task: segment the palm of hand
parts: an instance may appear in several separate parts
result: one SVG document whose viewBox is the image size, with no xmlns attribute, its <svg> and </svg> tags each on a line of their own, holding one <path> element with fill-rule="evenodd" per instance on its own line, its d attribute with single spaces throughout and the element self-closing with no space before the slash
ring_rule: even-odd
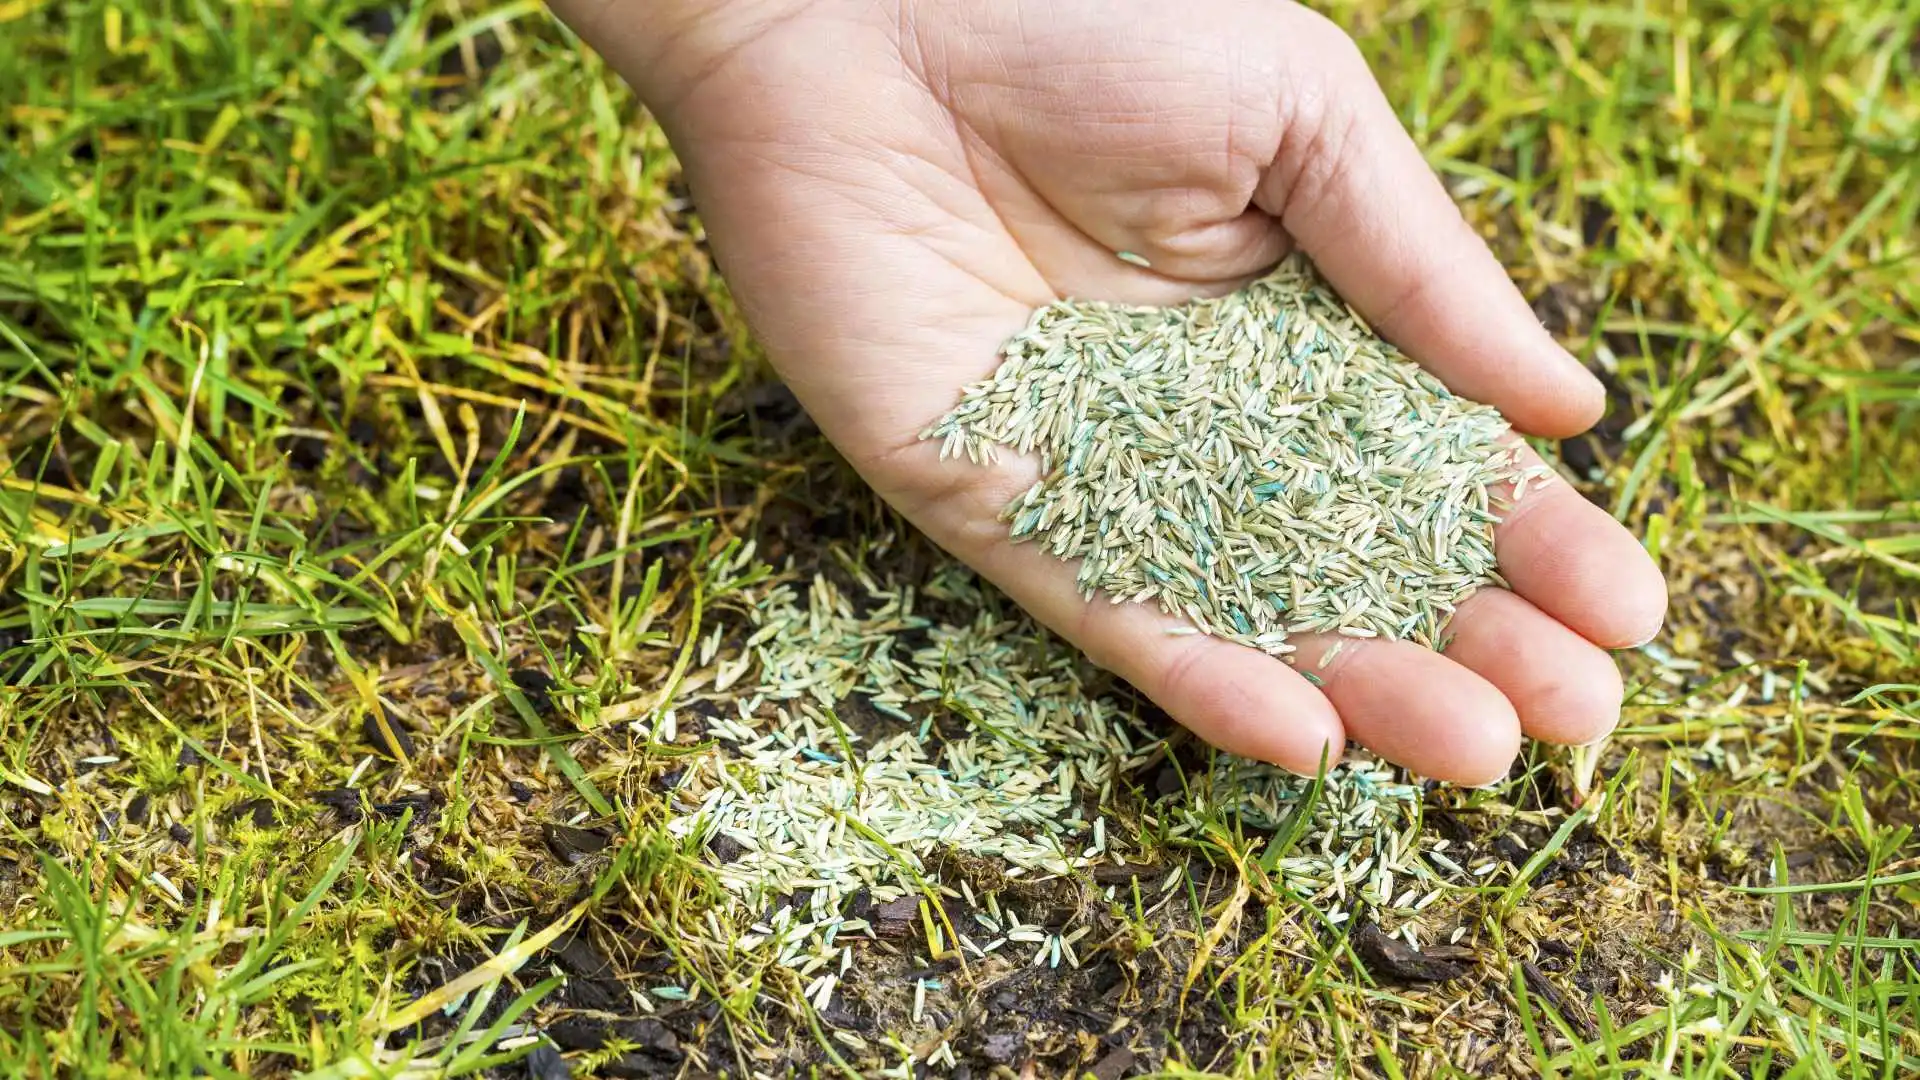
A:
<svg viewBox="0 0 1920 1080">
<path fill-rule="evenodd" d="M 1650 637 L 1664 609 L 1664 586 L 1631 536 L 1561 483 L 1529 494 L 1496 537 L 1502 570 L 1516 591 L 1482 590 L 1459 610 L 1446 657 L 1403 642 L 1351 644 L 1319 670 L 1320 688 L 1274 659 L 1216 639 L 1166 636 L 1171 619 L 1146 606 L 1081 602 L 1069 568 L 1007 538 L 998 512 L 1035 478 L 1031 462 L 987 470 L 940 460 L 917 433 L 954 404 L 959 388 L 995 367 L 997 346 L 1038 307 L 1062 295 L 1161 304 L 1235 288 L 1298 243 L 1373 324 L 1460 392 L 1500 406 L 1521 428 L 1554 435 L 1583 429 L 1596 412 L 1598 387 L 1553 345 L 1434 181 L 1344 37 L 1301 9 L 1223 0 L 1175 13 L 1144 4 L 1138 18 L 1092 0 L 1029 11 L 1021 4 L 808 6 L 800 15 L 743 20 L 719 48 L 674 42 L 689 70 L 675 80 L 657 71 L 673 54 L 655 54 L 654 78 L 675 88 L 649 95 L 685 163 L 721 266 L 784 378 L 848 459 L 918 527 L 1198 733 L 1224 748 L 1308 771 L 1346 736 L 1431 776 L 1481 783 L 1505 771 L 1521 735 L 1579 743 L 1605 733 L 1617 717 L 1622 689 L 1607 648 Z M 627 71 L 646 67 L 605 19 L 582 30 Z M 1302 642 L 1301 665 L 1313 663 L 1326 643 Z M 1151 270 L 1120 260 L 1118 250 L 1143 255 Z"/>
</svg>

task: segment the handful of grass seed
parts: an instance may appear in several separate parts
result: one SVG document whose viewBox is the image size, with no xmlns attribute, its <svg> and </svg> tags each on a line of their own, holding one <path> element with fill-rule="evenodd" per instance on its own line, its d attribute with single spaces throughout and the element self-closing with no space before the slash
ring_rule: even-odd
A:
<svg viewBox="0 0 1920 1080">
<path fill-rule="evenodd" d="M 1524 492 L 1524 469 L 1497 410 L 1459 398 L 1367 328 L 1297 255 L 1266 277 L 1229 296 L 1165 309 L 1063 300 L 1044 308 L 1003 349 L 1004 362 L 990 378 L 967 388 L 958 407 L 922 435 L 943 441 L 942 453 L 988 464 L 1001 446 L 1040 456 L 1044 476 L 1005 511 L 1015 540 L 1035 540 L 1060 559 L 1080 559 L 1078 585 L 1088 598 L 1102 590 L 1114 601 L 1153 601 L 1210 633 L 1280 655 L 1293 651 L 1288 634 L 1314 632 L 1412 640 L 1434 648 L 1445 620 L 1465 594 L 1496 580 L 1490 486 L 1511 481 Z"/>
</svg>

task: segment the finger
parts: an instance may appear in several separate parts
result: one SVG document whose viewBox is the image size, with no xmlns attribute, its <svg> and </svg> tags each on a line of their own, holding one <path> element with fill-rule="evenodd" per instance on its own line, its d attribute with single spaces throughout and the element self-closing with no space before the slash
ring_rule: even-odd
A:
<svg viewBox="0 0 1920 1080">
<path fill-rule="evenodd" d="M 1499 571 L 1517 594 L 1603 649 L 1631 647 L 1650 641 L 1662 627 L 1668 600 L 1665 580 L 1643 546 L 1613 517 L 1584 498 L 1563 479 L 1555 474 L 1527 481 L 1517 501 L 1512 503 L 1514 488 L 1509 485 L 1493 492 L 1496 505 L 1507 508 L 1495 530 L 1495 553 Z M 1536 453 L 1523 446 L 1522 465 L 1531 468 L 1542 464 Z"/>
<path fill-rule="evenodd" d="M 1480 675 L 1500 691 L 1516 709 L 1521 730 L 1529 737 L 1553 743 L 1580 745 L 1591 743 L 1610 732 L 1618 722 L 1623 695 L 1622 677 L 1612 657 L 1524 599 L 1503 589 L 1484 588 L 1463 601 L 1447 628 L 1446 657 Z"/>
<path fill-rule="evenodd" d="M 1112 603 L 1103 596 L 1087 602 L 1076 591 L 1071 567 L 1028 545 L 1001 544 L 998 555 L 975 559 L 990 579 L 1036 617 L 1081 649 L 1095 664 L 1124 678 L 1182 725 L 1217 748 L 1311 776 L 1325 759 L 1330 765 L 1340 760 L 1346 737 L 1338 714 L 1328 698 L 1274 657 L 1245 646 L 1192 631 L 1190 624 L 1147 603 Z"/>
<path fill-rule="evenodd" d="M 1513 705 L 1493 683 L 1454 661 L 1412 642 L 1302 634 L 1291 640 L 1300 647 L 1294 658 L 1298 671 L 1318 680 L 1338 714 L 1349 737 L 1388 760 L 1428 777 L 1470 785 L 1484 785 L 1503 779 L 1520 748 L 1521 726 Z"/>
<path fill-rule="evenodd" d="M 1146 603 L 1113 603 L 1102 595 L 1089 602 L 1077 592 L 1074 565 L 1055 558 L 1036 544 L 1012 544 L 998 515 L 1015 494 L 1029 486 L 1037 473 L 1030 462 L 1005 461 L 991 470 L 970 470 L 973 477 L 945 490 L 902 498 L 895 502 L 935 542 L 976 569 L 1041 622 L 1083 651 L 1094 663 L 1124 678 L 1182 725 L 1220 749 L 1306 774 L 1339 760 L 1346 740 L 1340 719 L 1327 697 L 1277 658 L 1225 640 L 1196 633 L 1189 623 Z"/>
<path fill-rule="evenodd" d="M 1282 99 L 1290 114 L 1278 152 L 1256 195 L 1256 204 L 1278 217 L 1339 293 L 1381 333 L 1464 397 L 1494 404 L 1524 432 L 1564 437 L 1587 429 L 1604 411 L 1604 389 L 1546 331 L 1480 237 L 1472 231 L 1406 132 L 1353 43 L 1336 26 L 1302 8 L 1289 6 L 1286 70 L 1297 82 Z"/>
<path fill-rule="evenodd" d="M 1229 216 L 1190 218 L 1171 211 L 1155 211 L 1149 203 L 1131 218 L 1092 219 L 1114 234 L 1105 238 L 1109 244 L 1124 246 L 1136 263 L 1166 277 L 1194 283 L 1242 282 L 1272 268 L 1290 249 L 1290 241 L 1279 222 L 1263 211 L 1248 209 Z"/>
<path fill-rule="evenodd" d="M 1096 280 L 1113 277 L 1120 263 L 1130 264 L 1147 277 L 1181 286 L 1164 294 L 1174 299 L 1161 300 L 1160 293 L 1143 293 L 1144 283 L 1113 282 L 1106 290 L 1127 301 L 1147 303 L 1175 303 L 1195 296 L 1224 294 L 1270 270 L 1290 249 L 1290 242 L 1279 221 L 1259 209 L 1202 217 L 1183 215 L 1171 209 L 1154 209 L 1158 193 L 1145 195 L 1082 200 L 1062 210 L 1091 243 L 1084 259 L 1096 265 L 1074 268 L 1081 272 L 1067 280 Z M 1039 256 L 1054 254 L 1054 245 L 1028 245 Z"/>
<path fill-rule="evenodd" d="M 1265 212 L 1194 191 L 1134 190 L 1102 174 L 1107 183 L 1090 185 L 1085 169 L 1060 168 L 1050 155 L 1042 154 L 1017 174 L 986 159 L 976 169 L 976 182 L 994 203 L 1002 224 L 1055 292 L 1063 296 L 1094 296 L 1114 302 L 1168 306 L 1198 297 L 1224 295 L 1269 271 L 1292 247 L 1279 222 Z"/>
</svg>

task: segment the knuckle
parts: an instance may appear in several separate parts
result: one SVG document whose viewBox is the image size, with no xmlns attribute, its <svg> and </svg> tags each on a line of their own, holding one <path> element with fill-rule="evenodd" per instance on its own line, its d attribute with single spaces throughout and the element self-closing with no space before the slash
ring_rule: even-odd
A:
<svg viewBox="0 0 1920 1080">
<path fill-rule="evenodd" d="M 1121 669 L 1124 654 L 1109 644 L 1098 623 L 1108 606 L 1099 595 L 1090 601 L 1083 601 L 1076 610 L 1070 638 L 1081 650 L 1087 660 L 1097 668 L 1126 677 L 1126 672 Z"/>
<path fill-rule="evenodd" d="M 1158 674 L 1154 680 L 1157 698 L 1162 699 L 1163 708 L 1166 702 L 1183 700 L 1193 695 L 1204 658 L 1209 651 L 1210 642 L 1205 638 L 1193 636 L 1179 639 L 1184 643 L 1160 660 Z"/>
<path fill-rule="evenodd" d="M 1286 180 L 1284 187 L 1286 209 L 1313 208 L 1337 198 L 1346 190 L 1349 172 L 1366 149 L 1368 104 L 1380 93 L 1358 44 L 1340 27 L 1318 13 L 1305 13 L 1293 30 L 1289 46 L 1289 91 L 1283 99 L 1282 138 L 1274 166 Z"/>
<path fill-rule="evenodd" d="M 1358 165 L 1364 142 L 1364 129 L 1359 113 L 1344 98 L 1327 99 L 1314 120 L 1305 156 L 1300 167 L 1300 178 L 1296 185 L 1298 196 L 1308 204 L 1334 204 L 1345 198 L 1350 187 L 1348 180 Z"/>
</svg>

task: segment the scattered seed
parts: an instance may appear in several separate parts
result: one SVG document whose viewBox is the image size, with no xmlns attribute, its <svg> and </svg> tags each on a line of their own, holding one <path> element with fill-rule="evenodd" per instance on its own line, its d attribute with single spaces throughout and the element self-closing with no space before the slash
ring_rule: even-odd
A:
<svg viewBox="0 0 1920 1080">
<path fill-rule="evenodd" d="M 1108 805 L 1118 785 L 1164 765 L 1163 736 L 1112 698 L 1089 693 L 1083 661 L 1026 620 L 1000 617 L 972 572 L 950 564 L 911 584 L 866 573 L 853 552 L 831 547 L 828 555 L 860 586 L 851 589 L 826 576 L 767 584 L 745 594 L 753 642 L 745 687 L 703 714 L 713 746 L 681 761 L 671 829 L 701 850 L 715 877 L 754 917 L 748 942 L 806 978 L 807 1000 L 824 1003 L 855 961 L 847 939 L 926 933 L 972 958 L 1014 947 L 1037 965 L 1079 967 L 1084 925 L 1055 935 L 964 875 L 940 879 L 947 851 L 993 862 L 1007 880 L 1048 880 L 1137 855 L 1132 828 L 1117 833 L 1093 807 Z M 1273 872 L 1326 910 L 1389 902 L 1393 881 L 1443 882 L 1413 832 L 1420 789 L 1375 759 L 1355 753 L 1328 771 L 1301 837 Z M 1220 755 L 1143 829 L 1175 838 L 1197 834 L 1225 814 L 1259 830 L 1277 831 L 1295 814 L 1309 784 L 1258 762 Z M 975 939 L 920 922 L 926 892 L 966 900 Z M 975 614 L 967 621 L 943 622 L 920 613 L 923 596 Z M 1176 864 L 1159 883 L 1161 896 L 1182 886 L 1188 871 Z M 965 720 L 963 730 L 931 728 L 936 713 Z M 809 900 L 768 913 L 771 900 L 805 893 Z M 684 699 L 655 717 L 660 727 L 694 703 Z M 714 911 L 705 934 L 723 936 L 728 922 Z M 737 661 L 717 654 L 708 670 Z"/>
</svg>

